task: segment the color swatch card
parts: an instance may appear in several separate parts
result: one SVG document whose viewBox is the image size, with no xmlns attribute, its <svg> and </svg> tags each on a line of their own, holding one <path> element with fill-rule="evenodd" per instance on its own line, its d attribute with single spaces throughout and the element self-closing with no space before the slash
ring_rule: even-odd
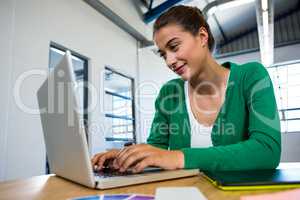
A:
<svg viewBox="0 0 300 200">
<path fill-rule="evenodd" d="M 86 196 L 69 199 L 72 200 L 154 200 L 154 196 L 149 195 L 131 194 L 119 194 L 115 195 L 102 195 Z"/>
</svg>

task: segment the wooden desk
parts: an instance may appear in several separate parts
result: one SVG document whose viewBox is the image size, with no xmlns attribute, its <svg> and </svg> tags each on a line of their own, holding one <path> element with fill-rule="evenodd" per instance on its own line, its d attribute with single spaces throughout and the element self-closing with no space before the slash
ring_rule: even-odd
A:
<svg viewBox="0 0 300 200">
<path fill-rule="evenodd" d="M 203 177 L 201 175 L 193 177 L 159 182 L 138 185 L 106 190 L 98 190 L 90 189 L 72 182 L 63 179 L 54 175 L 46 175 L 42 176 L 38 176 L 27 179 L 4 182 L 0 183 L 0 200 L 13 199 L 27 199 L 58 200 L 81 196 L 100 194 L 136 193 L 154 195 L 156 188 L 166 186 L 193 186 L 199 188 L 209 200 L 239 200 L 241 195 L 265 193 L 274 192 L 279 190 L 242 191 L 222 191 L 216 188 L 212 185 Z"/>
</svg>

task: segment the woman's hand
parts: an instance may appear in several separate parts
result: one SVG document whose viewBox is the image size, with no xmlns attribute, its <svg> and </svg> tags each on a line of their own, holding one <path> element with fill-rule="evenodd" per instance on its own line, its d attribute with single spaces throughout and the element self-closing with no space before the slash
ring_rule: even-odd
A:
<svg viewBox="0 0 300 200">
<path fill-rule="evenodd" d="M 112 167 L 112 164 L 114 160 L 117 156 L 119 152 L 119 150 L 115 149 L 116 150 L 112 150 L 102 153 L 95 154 L 91 160 L 93 168 L 94 167 L 96 167 L 96 170 L 100 170 L 107 165 L 110 167 Z"/>
<path fill-rule="evenodd" d="M 149 166 L 153 166 L 158 167 L 169 170 L 178 169 L 182 169 L 184 166 L 184 154 L 180 151 L 172 151 L 164 150 L 145 144 L 139 144 L 137 145 L 133 145 L 125 148 L 118 153 L 113 163 L 113 167 L 121 172 L 125 172 L 129 167 L 132 167 L 132 171 L 135 173 L 141 172 L 145 168 Z"/>
</svg>

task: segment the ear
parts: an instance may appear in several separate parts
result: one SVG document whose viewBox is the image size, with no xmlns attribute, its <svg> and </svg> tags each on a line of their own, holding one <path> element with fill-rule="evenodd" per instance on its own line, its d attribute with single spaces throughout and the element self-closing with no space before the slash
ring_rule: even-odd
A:
<svg viewBox="0 0 300 200">
<path fill-rule="evenodd" d="M 208 46 L 208 37 L 209 39 L 208 33 L 205 27 L 203 27 L 203 26 L 199 28 L 198 35 L 201 40 L 201 46 Z"/>
</svg>

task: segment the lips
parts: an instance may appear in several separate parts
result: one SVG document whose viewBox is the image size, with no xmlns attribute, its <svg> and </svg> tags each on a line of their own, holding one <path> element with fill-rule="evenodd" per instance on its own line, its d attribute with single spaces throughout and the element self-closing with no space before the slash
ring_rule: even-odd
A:
<svg viewBox="0 0 300 200">
<path fill-rule="evenodd" d="M 184 72 L 184 70 L 185 64 L 183 65 L 178 67 L 173 71 L 179 75 L 183 74 Z"/>
</svg>

